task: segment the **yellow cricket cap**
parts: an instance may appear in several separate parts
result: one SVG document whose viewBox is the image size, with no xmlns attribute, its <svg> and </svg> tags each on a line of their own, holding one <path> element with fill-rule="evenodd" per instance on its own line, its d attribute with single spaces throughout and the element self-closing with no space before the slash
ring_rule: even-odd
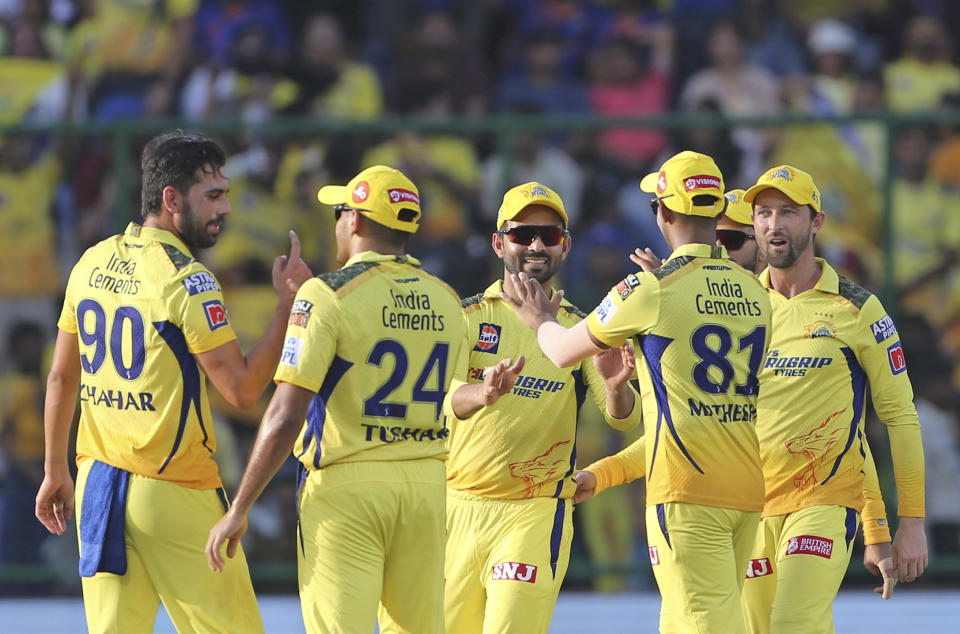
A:
<svg viewBox="0 0 960 634">
<path fill-rule="evenodd" d="M 320 188 L 317 194 L 318 201 L 323 204 L 334 206 L 343 205 L 360 211 L 376 222 L 387 227 L 415 234 L 419 227 L 418 223 L 421 216 L 420 199 L 418 189 L 411 180 L 398 170 L 387 166 L 377 165 L 363 170 L 344 186 L 328 185 Z"/>
<path fill-rule="evenodd" d="M 683 214 L 710 217 L 716 217 L 722 213 L 725 205 L 723 176 L 713 159 L 706 155 L 691 151 L 683 151 L 670 158 L 660 167 L 659 171 L 646 175 L 640 182 L 639 186 L 642 191 L 655 194 L 672 211 Z"/>
<path fill-rule="evenodd" d="M 564 228 L 568 226 L 568 217 L 561 198 L 554 190 L 538 182 L 528 182 L 509 189 L 505 194 L 497 215 L 496 226 L 499 231 L 505 222 L 514 218 L 525 208 L 532 205 L 542 205 L 552 209 L 558 214 L 562 221 Z"/>
<path fill-rule="evenodd" d="M 752 205 L 744 201 L 744 190 L 740 189 L 735 189 L 727 192 L 725 196 L 727 203 L 725 214 L 729 219 L 735 222 L 746 225 L 752 225 Z"/>
<path fill-rule="evenodd" d="M 761 176 L 755 185 L 746 190 L 743 198 L 745 202 L 752 204 L 759 193 L 765 189 L 772 188 L 779 190 L 796 203 L 802 205 L 808 205 L 818 214 L 821 210 L 821 195 L 813 180 L 812 176 L 806 172 L 787 165 L 780 165 L 770 169 Z"/>
</svg>

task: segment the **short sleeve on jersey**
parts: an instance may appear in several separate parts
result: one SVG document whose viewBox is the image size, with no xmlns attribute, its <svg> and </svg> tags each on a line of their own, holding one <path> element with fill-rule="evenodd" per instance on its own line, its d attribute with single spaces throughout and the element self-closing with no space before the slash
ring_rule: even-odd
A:
<svg viewBox="0 0 960 634">
<path fill-rule="evenodd" d="M 646 273 L 628 275 L 625 279 L 612 288 L 600 303 L 587 317 L 588 330 L 597 340 L 611 347 L 618 347 L 633 335 L 644 332 L 656 324 L 660 309 L 659 282 L 653 275 Z"/>
<path fill-rule="evenodd" d="M 179 317 L 181 326 L 189 351 L 194 354 L 206 352 L 235 339 L 236 336 L 229 321 L 221 289 L 215 277 L 202 265 L 195 263 L 185 268 L 172 284 L 169 290 L 169 313 Z"/>
<path fill-rule="evenodd" d="M 315 392 L 319 391 L 335 355 L 338 338 L 340 315 L 340 305 L 335 292 L 320 280 L 315 278 L 303 284 L 297 294 L 289 318 L 280 361 L 274 378 L 275 382 L 288 382 Z"/>
</svg>

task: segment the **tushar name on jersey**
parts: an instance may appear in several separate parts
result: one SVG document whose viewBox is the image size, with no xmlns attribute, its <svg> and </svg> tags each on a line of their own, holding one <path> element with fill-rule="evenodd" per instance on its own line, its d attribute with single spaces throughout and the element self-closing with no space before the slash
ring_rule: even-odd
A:
<svg viewBox="0 0 960 634">
<path fill-rule="evenodd" d="M 89 287 L 107 291 L 122 295 L 134 295 L 139 293 L 140 287 L 140 280 L 133 278 L 136 268 L 136 262 L 132 259 L 122 260 L 112 253 L 105 267 L 95 266 L 91 271 L 88 281 Z M 114 273 L 122 277 L 115 276 L 108 273 Z"/>
<path fill-rule="evenodd" d="M 758 301 L 746 298 L 740 283 L 724 278 L 720 281 L 711 280 L 708 276 L 706 280 L 706 292 L 697 293 L 695 300 L 697 310 L 700 314 L 709 315 L 750 316 L 761 316 L 762 312 Z"/>
<path fill-rule="evenodd" d="M 398 293 L 390 289 L 390 295 L 392 306 L 384 305 L 381 312 L 383 326 L 393 329 L 444 331 L 444 316 L 435 312 L 431 307 L 429 294 L 419 293 L 414 290 L 403 293 Z"/>
</svg>

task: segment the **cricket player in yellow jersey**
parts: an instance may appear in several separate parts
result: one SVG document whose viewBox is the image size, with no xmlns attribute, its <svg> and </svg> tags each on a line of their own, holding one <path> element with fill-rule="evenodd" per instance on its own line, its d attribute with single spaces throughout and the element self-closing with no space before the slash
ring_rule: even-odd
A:
<svg viewBox="0 0 960 634">
<path fill-rule="evenodd" d="M 647 500 L 646 519 L 651 560 L 662 597 L 660 627 L 663 632 L 744 632 L 744 621 L 740 606 L 740 588 L 763 501 L 763 484 L 754 425 L 759 371 L 769 337 L 771 309 L 766 294 L 753 273 L 730 261 L 724 248 L 715 246 L 717 218 L 724 210 L 723 178 L 711 157 L 688 151 L 674 156 L 640 182 L 640 188 L 656 196 L 658 224 L 673 252 L 661 268 L 633 275 L 613 289 L 586 319 L 568 330 L 553 319 L 557 301 L 550 301 L 523 275 L 510 277 L 504 291 L 523 321 L 535 330 L 540 347 L 558 366 L 564 366 L 635 337 L 644 359 L 638 366 L 641 392 L 654 395 L 643 401 L 646 445 Z"/>
<path fill-rule="evenodd" d="M 873 521 L 863 528 L 869 552 L 864 560 L 878 565 L 890 555 L 894 570 L 885 574 L 910 582 L 922 573 L 928 559 L 924 531 L 924 466 L 920 429 L 904 354 L 895 325 L 875 296 L 841 276 L 824 260 L 814 257 L 814 238 L 825 221 L 820 195 L 809 173 L 784 165 L 769 169 L 743 197 L 753 205 L 754 227 L 768 266 L 760 277 L 774 307 L 773 336 L 760 376 L 762 388 L 758 404 L 757 428 L 767 496 L 743 595 L 745 613 L 750 632 L 833 632 L 832 603 L 845 573 L 865 496 L 876 495 L 872 463 L 865 466 L 864 418 L 868 386 L 877 415 L 887 427 L 897 484 L 899 527 L 891 549 L 886 525 Z"/>
<path fill-rule="evenodd" d="M 379 632 L 443 633 L 443 565 L 447 436 L 443 404 L 457 362 L 465 355 L 466 335 L 458 295 L 444 283 L 421 269 L 416 259 L 404 253 L 407 239 L 418 229 L 421 213 L 417 187 L 399 171 L 382 165 L 360 171 L 346 186 L 324 186 L 318 193 L 319 202 L 334 206 L 337 258 L 344 267 L 308 281 L 299 290 L 289 320 L 284 350 L 275 379 L 279 384 L 264 416 L 249 462 L 230 511 L 210 533 L 206 551 L 212 568 L 227 571 L 221 547 L 232 557 L 246 528 L 249 509 L 292 449 L 300 463 L 298 561 L 301 604 L 307 632 L 338 633 L 372 632 L 379 616 Z"/>
<path fill-rule="evenodd" d="M 206 378 L 236 407 L 250 407 L 266 387 L 279 360 L 285 323 L 295 295 L 287 287 L 311 277 L 293 233 L 291 255 L 275 259 L 272 279 L 280 301 L 262 339 L 244 357 L 231 327 L 217 279 L 194 256 L 194 250 L 214 245 L 231 210 L 222 149 L 206 137 L 176 132 L 154 137 L 142 151 L 142 225 L 131 223 L 125 231 L 88 249 L 73 269 L 67 287 L 45 400 L 45 477 L 37 495 L 36 516 L 52 533 L 63 534 L 74 506 L 74 489 L 67 463 L 68 438 L 78 395 L 81 409 L 76 451 L 78 459 L 77 502 L 82 584 L 89 632 L 152 632 L 160 601 L 178 630 L 196 632 L 263 632 L 263 628 L 244 557 L 227 576 L 210 572 L 203 550 L 205 536 L 226 510 L 226 499 L 212 454 L 216 447 L 206 389 Z"/>
<path fill-rule="evenodd" d="M 451 437 L 447 473 L 448 490 L 445 610 L 447 631 L 459 634 L 516 632 L 526 634 L 546 633 L 569 559 L 572 531 L 570 498 L 575 488 L 577 413 L 588 391 L 610 424 L 619 429 L 634 428 L 640 421 L 639 397 L 628 382 L 634 371 L 630 348 L 614 348 L 598 358 L 560 369 L 540 353 L 534 334 L 517 318 L 511 305 L 501 299 L 502 280 L 497 280 L 481 294 L 464 300 L 470 362 L 453 381 L 449 397 Z M 497 218 L 497 231 L 491 236 L 494 253 L 504 262 L 505 276 L 524 271 L 547 292 L 552 292 L 552 280 L 571 247 L 565 208 L 558 193 L 541 183 L 529 182 L 506 191 Z M 560 300 L 558 320 L 567 326 L 579 322 L 585 315 L 566 300 Z"/>
</svg>

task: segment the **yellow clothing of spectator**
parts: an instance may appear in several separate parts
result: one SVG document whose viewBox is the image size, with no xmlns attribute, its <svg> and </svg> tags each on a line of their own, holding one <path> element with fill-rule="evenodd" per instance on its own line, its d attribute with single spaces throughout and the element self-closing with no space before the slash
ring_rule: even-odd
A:
<svg viewBox="0 0 960 634">
<path fill-rule="evenodd" d="M 54 83 L 62 78 L 64 70 L 62 63 L 47 59 L 7 57 L 0 59 L 0 124 L 10 124 L 20 122 L 42 95 Z"/>
<path fill-rule="evenodd" d="M 426 137 L 404 133 L 387 142 L 372 148 L 363 156 L 362 165 L 368 166 L 381 164 L 395 166 L 417 182 L 424 205 L 424 211 L 420 224 L 419 238 L 423 239 L 438 238 L 463 238 L 468 232 L 468 198 L 463 191 L 475 189 L 479 184 L 480 172 L 474 147 L 467 141 L 453 136 L 438 135 Z"/>
<path fill-rule="evenodd" d="M 0 170 L 0 295 L 31 295 L 58 292 L 61 288 L 54 228 L 50 213 L 61 168 L 59 161 L 51 154 L 30 165 L 22 171 Z"/>
<path fill-rule="evenodd" d="M 382 90 L 379 77 L 374 68 L 366 64 L 349 62 L 343 66 L 336 81 L 312 102 L 311 107 L 312 114 L 364 120 L 374 119 L 382 114 L 383 108 Z"/>
<path fill-rule="evenodd" d="M 884 78 L 887 102 L 890 108 L 897 111 L 931 110 L 939 107 L 942 96 L 948 93 L 960 91 L 960 70 L 952 64 L 945 62 L 924 63 L 910 58 L 903 58 L 884 67 Z"/>
</svg>

